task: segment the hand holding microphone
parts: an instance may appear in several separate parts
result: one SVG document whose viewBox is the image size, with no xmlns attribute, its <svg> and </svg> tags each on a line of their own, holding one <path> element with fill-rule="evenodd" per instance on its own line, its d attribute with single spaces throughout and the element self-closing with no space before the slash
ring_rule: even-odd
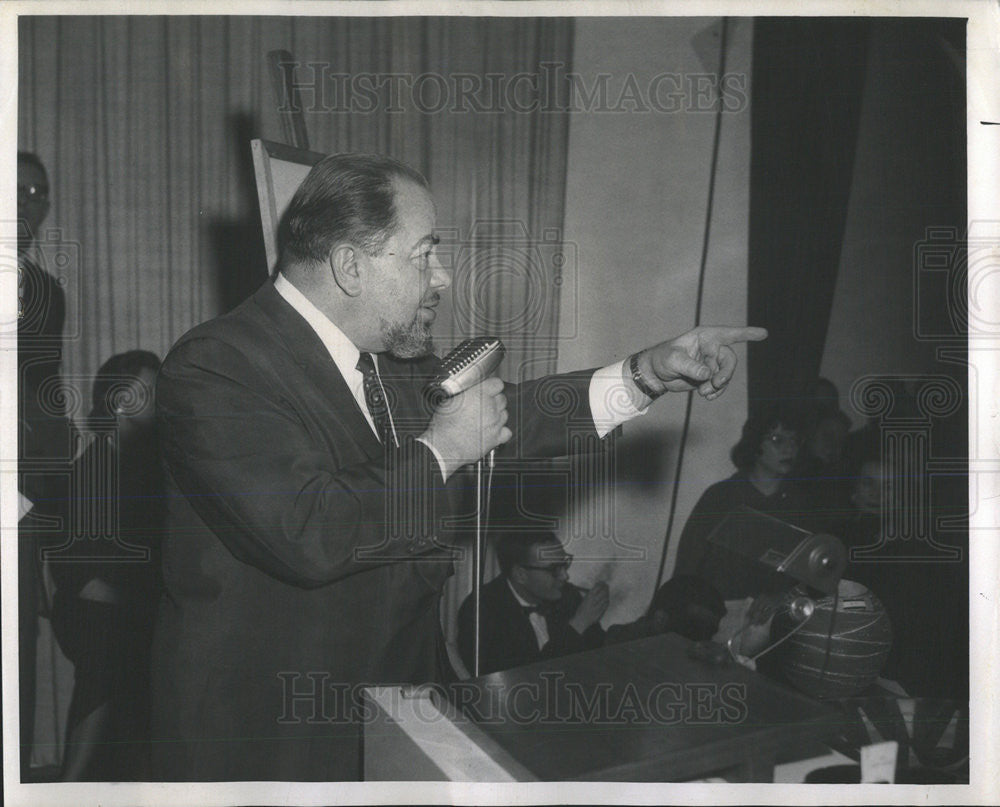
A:
<svg viewBox="0 0 1000 807">
<path fill-rule="evenodd" d="M 475 462 L 511 438 L 513 432 L 505 426 L 507 419 L 506 399 L 503 393 L 503 382 L 495 377 L 488 377 L 502 360 L 505 351 L 499 339 L 482 337 L 464 341 L 443 360 L 441 372 L 431 386 L 430 395 L 437 407 L 430 424 L 422 437 L 438 451 L 444 463 L 446 478 L 465 465 Z"/>
<path fill-rule="evenodd" d="M 510 439 L 513 433 L 504 425 L 508 418 L 502 380 L 495 378 L 489 378 L 446 400 L 435 413 L 428 428 L 422 436 L 439 452 L 445 465 L 447 477 L 463 466 L 476 462 L 492 450 Z"/>
</svg>

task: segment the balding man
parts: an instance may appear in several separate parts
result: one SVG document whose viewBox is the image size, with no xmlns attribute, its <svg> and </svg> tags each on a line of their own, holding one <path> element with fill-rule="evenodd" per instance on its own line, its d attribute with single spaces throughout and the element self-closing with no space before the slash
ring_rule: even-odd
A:
<svg viewBox="0 0 1000 807">
<path fill-rule="evenodd" d="M 278 275 L 238 308 L 185 334 L 166 359 L 158 382 L 157 403 L 172 496 L 164 556 L 166 588 L 154 650 L 154 750 L 158 777 L 185 780 L 340 780 L 360 778 L 360 713 L 352 695 L 365 683 L 420 683 L 441 680 L 444 668 L 438 609 L 442 586 L 454 564 L 440 523 L 455 511 L 455 473 L 495 449 L 529 458 L 567 453 L 569 430 L 585 428 L 600 436 L 668 390 L 696 389 L 709 399 L 721 394 L 736 368 L 732 342 L 765 337 L 761 329 L 700 329 L 637 354 L 634 361 L 559 377 L 573 394 L 571 407 L 546 407 L 536 381 L 508 388 L 497 378 L 487 379 L 434 410 L 423 392 L 439 365 L 430 340 L 437 304 L 452 280 L 434 257 L 436 210 L 425 179 L 413 169 L 386 156 L 344 154 L 325 158 L 313 168 L 294 196 L 284 219 Z M 628 390 L 629 413 L 602 411 L 614 386 Z"/>
</svg>

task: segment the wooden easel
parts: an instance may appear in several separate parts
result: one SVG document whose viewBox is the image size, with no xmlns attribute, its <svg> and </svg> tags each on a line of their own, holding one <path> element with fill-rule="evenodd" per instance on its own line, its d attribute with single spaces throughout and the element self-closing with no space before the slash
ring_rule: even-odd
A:
<svg viewBox="0 0 1000 807">
<path fill-rule="evenodd" d="M 268 270 L 272 276 L 276 269 L 278 257 L 278 229 L 281 218 L 294 193 L 311 168 L 326 155 L 309 150 L 309 141 L 299 93 L 292 81 L 291 67 L 294 59 L 288 50 L 271 50 L 267 55 L 277 109 L 286 142 L 282 143 L 253 138 L 251 146 Z"/>
</svg>

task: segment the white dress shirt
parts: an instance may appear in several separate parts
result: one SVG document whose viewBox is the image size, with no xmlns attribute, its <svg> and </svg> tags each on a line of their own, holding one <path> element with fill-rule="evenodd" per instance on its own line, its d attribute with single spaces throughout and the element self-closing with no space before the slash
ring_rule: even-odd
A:
<svg viewBox="0 0 1000 807">
<path fill-rule="evenodd" d="M 550 639 L 548 631 L 546 618 L 536 611 L 534 611 L 528 614 L 528 618 L 535 635 L 539 650 L 543 649 Z M 507 580 L 508 587 L 519 604 L 523 607 L 532 607 L 532 604 L 519 595 L 509 580 Z"/>
<path fill-rule="evenodd" d="M 356 368 L 361 352 L 343 332 L 279 271 L 274 281 L 275 289 L 311 327 L 324 345 L 347 384 L 360 409 L 376 436 L 378 433 L 365 399 L 362 373 Z M 597 435 L 602 438 L 619 425 L 647 411 L 648 407 L 639 410 L 633 403 L 623 380 L 624 360 L 595 371 L 589 386 L 589 401 Z M 444 477 L 445 467 L 440 454 L 434 446 L 422 440 L 437 458 Z M 378 356 L 372 353 L 376 369 L 378 371 Z"/>
</svg>

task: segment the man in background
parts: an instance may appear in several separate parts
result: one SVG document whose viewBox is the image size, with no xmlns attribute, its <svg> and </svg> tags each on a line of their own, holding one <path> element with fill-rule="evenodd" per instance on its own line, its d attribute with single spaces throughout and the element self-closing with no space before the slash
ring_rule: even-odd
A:
<svg viewBox="0 0 1000 807">
<path fill-rule="evenodd" d="M 609 604 L 609 590 L 606 583 L 598 582 L 587 592 L 569 583 L 569 569 L 573 559 L 553 533 L 544 531 L 501 533 L 495 545 L 500 574 L 481 588 L 479 674 L 486 674 L 602 646 L 606 636 L 599 622 Z M 475 632 L 473 595 L 469 595 L 462 604 L 458 617 L 459 653 L 468 672 L 472 674 L 475 668 Z"/>
<path fill-rule="evenodd" d="M 73 450 L 74 431 L 71 423 L 64 415 L 58 386 L 63 348 L 63 331 L 66 307 L 64 290 L 56 278 L 44 269 L 43 256 L 36 248 L 40 229 L 50 209 L 49 178 L 42 161 L 32 152 L 18 152 L 17 171 L 18 348 L 18 389 L 19 522 L 18 579 L 21 779 L 29 775 L 35 706 L 38 617 L 46 611 L 41 582 L 41 546 L 44 541 L 60 542 L 58 533 L 53 534 L 61 518 L 68 491 L 66 481 Z"/>
<path fill-rule="evenodd" d="M 610 625 L 605 631 L 599 623 L 609 605 L 609 586 L 600 581 L 587 591 L 569 583 L 569 570 L 573 559 L 553 532 L 541 531 L 501 533 L 495 544 L 500 573 L 481 589 L 479 674 L 483 675 L 611 644 L 672 632 L 693 640 L 708 640 L 715 634 L 726 611 L 722 597 L 710 584 L 694 576 L 680 575 L 667 580 L 657 591 L 646 613 L 631 623 Z M 475 634 L 473 594 L 468 595 L 459 610 L 459 653 L 467 672 L 472 673 L 475 667 Z"/>
</svg>

